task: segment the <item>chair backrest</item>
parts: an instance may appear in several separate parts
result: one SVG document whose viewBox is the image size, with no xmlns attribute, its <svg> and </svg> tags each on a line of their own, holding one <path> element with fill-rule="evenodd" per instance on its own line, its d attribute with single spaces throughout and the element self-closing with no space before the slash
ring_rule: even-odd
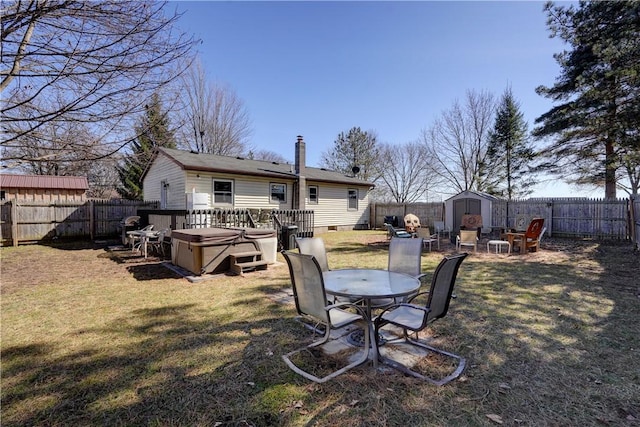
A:
<svg viewBox="0 0 640 427">
<path fill-rule="evenodd" d="M 421 257 L 423 245 L 422 239 L 407 238 L 391 238 L 389 245 L 388 268 L 389 271 L 403 273 L 416 277 L 421 274 Z"/>
<path fill-rule="evenodd" d="M 323 239 L 316 237 L 308 237 L 304 238 L 300 237 L 295 237 L 295 239 L 298 249 L 301 254 L 313 255 L 320 266 L 323 272 L 330 270 L 328 264 L 328 262 L 325 245 Z"/>
<path fill-rule="evenodd" d="M 391 224 L 387 223 L 383 224 L 386 226 L 389 236 L 392 237 L 396 235 L 396 230 Z"/>
<path fill-rule="evenodd" d="M 464 216 L 463 214 L 461 221 L 461 225 L 469 229 L 476 229 L 482 227 L 483 223 L 482 215 L 478 215 L 466 214 Z"/>
<path fill-rule="evenodd" d="M 541 235 L 542 229 L 544 225 L 544 218 L 536 218 L 531 221 L 525 233 L 525 238 L 536 240 Z"/>
<path fill-rule="evenodd" d="M 456 279 L 459 268 L 462 262 L 469 254 L 463 253 L 457 255 L 445 257 L 443 259 L 436 268 L 433 277 L 428 297 L 427 306 L 430 310 L 427 319 L 427 323 L 445 316 L 448 310 Z"/>
<path fill-rule="evenodd" d="M 325 308 L 327 301 L 322 272 L 318 263 L 312 255 L 301 254 L 289 251 L 281 251 L 289 267 L 290 277 L 293 289 L 295 303 L 298 314 L 312 317 L 328 325 L 330 324 L 329 314 Z"/>
<path fill-rule="evenodd" d="M 459 235 L 461 244 L 462 243 L 471 243 L 475 245 L 477 242 L 477 231 L 473 230 L 460 230 L 460 235 Z"/>
<path fill-rule="evenodd" d="M 436 233 L 446 230 L 445 229 L 444 221 L 434 221 L 434 226 Z"/>
<path fill-rule="evenodd" d="M 417 229 L 417 233 L 419 238 L 424 238 L 428 239 L 432 237 L 429 227 L 421 227 Z"/>
</svg>

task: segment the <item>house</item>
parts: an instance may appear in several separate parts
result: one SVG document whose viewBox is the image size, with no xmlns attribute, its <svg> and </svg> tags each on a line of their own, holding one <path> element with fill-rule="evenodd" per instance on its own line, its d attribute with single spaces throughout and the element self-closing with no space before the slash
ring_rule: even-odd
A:
<svg viewBox="0 0 640 427">
<path fill-rule="evenodd" d="M 372 183 L 334 171 L 306 166 L 306 148 L 302 137 L 298 136 L 295 146 L 295 165 L 236 157 L 220 156 L 173 149 L 159 148 L 150 164 L 143 174 L 143 192 L 145 200 L 159 200 L 162 209 L 206 209 L 210 208 L 280 210 L 292 209 L 313 210 L 315 232 L 369 227 L 369 192 L 374 187 Z"/>
<path fill-rule="evenodd" d="M 495 197 L 485 193 L 468 190 L 457 194 L 445 200 L 445 226 L 453 230 L 453 234 L 458 234 L 462 220 L 462 216 L 466 214 L 482 216 L 482 232 L 490 232 L 492 225 L 492 205 L 494 201 L 499 200 Z"/>
<path fill-rule="evenodd" d="M 3 201 L 9 200 L 24 201 L 24 202 L 31 201 L 54 202 L 58 201 L 85 201 L 87 198 L 86 194 L 89 187 L 87 178 L 80 176 L 61 176 L 0 174 L 0 199 Z"/>
</svg>

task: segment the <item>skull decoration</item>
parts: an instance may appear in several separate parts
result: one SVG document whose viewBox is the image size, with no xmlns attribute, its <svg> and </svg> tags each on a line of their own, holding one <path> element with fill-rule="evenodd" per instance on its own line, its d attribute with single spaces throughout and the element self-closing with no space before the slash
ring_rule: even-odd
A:
<svg viewBox="0 0 640 427">
<path fill-rule="evenodd" d="M 416 232 L 417 228 L 421 227 L 419 218 L 416 215 L 412 214 L 407 214 L 404 218 L 405 227 L 406 231 L 411 232 Z"/>
</svg>

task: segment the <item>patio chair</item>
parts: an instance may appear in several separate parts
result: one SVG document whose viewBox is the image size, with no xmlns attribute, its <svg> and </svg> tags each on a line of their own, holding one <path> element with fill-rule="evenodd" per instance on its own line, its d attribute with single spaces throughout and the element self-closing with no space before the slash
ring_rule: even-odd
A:
<svg viewBox="0 0 640 427">
<path fill-rule="evenodd" d="M 390 241 L 388 263 L 388 271 L 407 274 L 419 280 L 426 275 L 422 273 L 421 260 L 423 244 L 419 239 L 404 239 L 392 238 Z M 387 299 L 373 300 L 372 307 L 377 308 L 385 307 L 397 301 L 387 297 Z"/>
<path fill-rule="evenodd" d="M 324 325 L 325 331 L 323 338 L 299 349 L 289 352 L 282 356 L 286 364 L 296 373 L 315 382 L 323 383 L 367 361 L 369 356 L 370 336 L 368 322 L 363 309 L 355 304 L 347 302 L 328 305 L 321 268 L 314 256 L 287 251 L 281 251 L 288 264 L 296 308 L 299 315 L 307 317 L 314 323 Z M 299 367 L 292 361 L 292 357 L 299 353 L 308 352 L 312 349 L 328 343 L 332 339 L 331 332 L 352 324 L 360 324 L 364 331 L 364 345 L 361 357 L 345 366 L 323 377 L 319 377 Z M 355 313 L 342 309 L 347 307 L 355 309 Z M 346 335 L 351 331 L 345 331 Z"/>
<path fill-rule="evenodd" d="M 429 227 L 421 227 L 417 229 L 418 238 L 421 238 L 424 248 L 426 249 L 428 243 L 429 251 L 433 250 L 432 249 L 432 243 L 436 241 L 438 250 L 440 249 L 439 238 L 438 234 L 431 234 Z"/>
<path fill-rule="evenodd" d="M 150 249 L 163 258 L 166 258 L 165 246 L 170 246 L 171 242 L 170 238 L 171 228 L 166 228 L 159 231 L 157 235 L 149 238 L 147 243 Z"/>
<path fill-rule="evenodd" d="M 129 234 L 128 233 L 129 240 L 131 244 L 131 251 L 140 250 L 143 249 L 140 247 L 143 240 L 141 235 L 138 235 L 134 233 L 138 231 L 143 232 L 152 231 L 155 225 L 151 224 L 146 226 L 139 230 L 133 230 L 133 232 Z"/>
<path fill-rule="evenodd" d="M 302 254 L 313 255 L 320 266 L 322 271 L 325 272 L 330 270 L 328 263 L 325 245 L 323 239 L 318 237 L 299 237 L 295 236 L 295 241 L 299 251 Z"/>
<path fill-rule="evenodd" d="M 477 252 L 477 247 L 478 239 L 476 230 L 460 230 L 459 234 L 456 238 L 456 247 L 459 252 L 462 246 L 466 246 L 473 247 L 475 252 Z"/>
<path fill-rule="evenodd" d="M 460 356 L 431 346 L 418 338 L 418 332 L 423 330 L 431 323 L 447 314 L 455 282 L 460 265 L 468 254 L 463 253 L 457 255 L 446 257 L 442 260 L 435 270 L 429 291 L 419 293 L 407 303 L 396 304 L 385 309 L 374 321 L 375 339 L 379 339 L 380 328 L 389 323 L 403 329 L 403 336 L 395 340 L 387 340 L 386 346 L 399 342 L 422 348 L 453 359 L 457 362 L 456 367 L 452 373 L 440 379 L 435 379 L 422 374 L 391 358 L 382 355 L 378 348 L 376 356 L 378 360 L 404 373 L 437 385 L 443 385 L 460 376 L 466 366 L 466 360 Z M 425 305 L 418 305 L 413 303 L 418 297 L 426 294 L 427 300 Z M 416 334 L 416 338 L 410 337 L 408 330 Z"/>
<path fill-rule="evenodd" d="M 445 227 L 445 225 L 444 221 L 434 221 L 434 226 L 435 232 L 438 236 L 446 234 L 450 240 L 451 236 L 451 231 L 450 227 Z"/>
<path fill-rule="evenodd" d="M 525 232 L 523 237 L 516 237 L 514 240 L 514 246 L 520 247 L 520 251 L 521 253 L 523 248 L 526 253 L 530 248 L 534 252 L 538 251 L 541 236 L 546 228 L 544 225 L 544 218 L 536 218 L 531 221 L 528 226 Z"/>
<path fill-rule="evenodd" d="M 394 228 L 391 224 L 384 223 L 388 231 L 388 237 L 389 239 L 394 237 L 403 238 L 410 238 L 412 237 L 411 233 L 407 232 L 407 231 Z"/>
</svg>

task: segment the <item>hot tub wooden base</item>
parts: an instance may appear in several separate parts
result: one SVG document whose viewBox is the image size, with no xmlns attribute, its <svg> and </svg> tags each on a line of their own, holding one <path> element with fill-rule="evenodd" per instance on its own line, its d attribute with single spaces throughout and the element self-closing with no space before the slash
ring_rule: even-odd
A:
<svg viewBox="0 0 640 427">
<path fill-rule="evenodd" d="M 251 269 L 266 269 L 271 254 L 265 255 L 262 249 L 264 245 L 259 244 L 261 239 L 271 239 L 276 236 L 276 232 L 270 229 L 232 228 L 203 228 L 199 229 L 175 230 L 171 232 L 172 242 L 172 263 L 189 271 L 196 275 L 228 272 L 241 275 Z"/>
</svg>

